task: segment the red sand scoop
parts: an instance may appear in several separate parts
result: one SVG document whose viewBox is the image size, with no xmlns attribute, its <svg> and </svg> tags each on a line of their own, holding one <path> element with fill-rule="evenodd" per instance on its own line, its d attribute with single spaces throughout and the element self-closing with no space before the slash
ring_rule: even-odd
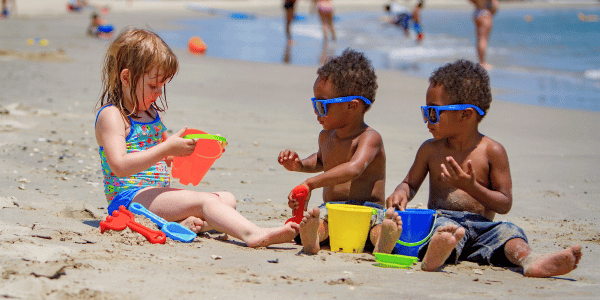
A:
<svg viewBox="0 0 600 300">
<path fill-rule="evenodd" d="M 308 195 L 308 189 L 303 185 L 298 185 L 293 189 L 292 193 L 292 197 L 298 201 L 299 202 L 299 206 L 293 212 L 293 217 L 287 220 L 285 223 L 292 222 L 299 224 L 302 220 L 303 218 L 303 214 L 305 205 L 305 201 Z"/>
<path fill-rule="evenodd" d="M 132 230 L 141 234 L 150 242 L 154 244 L 161 243 L 159 244 L 164 244 L 166 240 L 166 236 L 164 232 L 160 231 L 156 231 L 148 228 L 136 222 L 133 213 L 126 209 L 125 206 L 121 205 L 118 211 L 113 211 L 113 216 L 107 216 L 105 221 L 101 221 L 100 224 L 101 234 L 107 229 L 118 230 L 116 231 L 124 230 L 127 226 Z"/>
</svg>

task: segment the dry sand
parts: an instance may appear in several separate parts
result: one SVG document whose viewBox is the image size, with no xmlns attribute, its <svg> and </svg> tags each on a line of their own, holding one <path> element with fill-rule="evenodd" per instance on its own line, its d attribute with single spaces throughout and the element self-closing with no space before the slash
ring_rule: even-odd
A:
<svg viewBox="0 0 600 300">
<path fill-rule="evenodd" d="M 238 240 L 221 241 L 218 234 L 200 236 L 188 244 L 169 241 L 164 245 L 153 245 L 130 231 L 100 233 L 99 222 L 106 217 L 99 159 L 94 134 L 94 106 L 99 95 L 102 57 L 109 42 L 85 37 L 88 14 L 66 14 L 62 9 L 35 11 L 50 2 L 63 6 L 65 1 L 21 1 L 19 16 L 0 22 L 0 195 L 0 297 L 20 299 L 261 299 L 368 298 L 556 298 L 597 298 L 599 289 L 600 213 L 600 162 L 599 113 L 535 107 L 511 103 L 497 90 L 489 114 L 481 124 L 481 131 L 505 145 L 512 166 L 514 205 L 510 214 L 497 216 L 497 220 L 509 220 L 524 228 L 535 250 L 547 254 L 581 242 L 584 255 L 578 269 L 566 275 L 547 279 L 524 278 L 518 269 L 506 269 L 463 262 L 434 273 L 421 272 L 418 264 L 409 270 L 377 268 L 371 254 L 344 254 L 322 251 L 315 256 L 298 255 L 302 248 L 292 243 L 257 249 L 247 248 Z M 286 172 L 275 160 L 279 152 L 289 147 L 304 157 L 316 151 L 316 140 L 320 127 L 309 104 L 316 68 L 224 60 L 190 55 L 184 49 L 175 49 L 182 70 L 166 88 L 170 107 L 164 117 L 165 124 L 174 131 L 187 126 L 226 136 L 230 145 L 199 186 L 189 188 L 200 191 L 228 190 L 236 196 L 240 213 L 261 226 L 278 226 L 292 215 L 285 198 L 291 189 L 306 178 L 306 174 Z M 419 114 L 428 82 L 391 71 L 377 71 L 380 86 L 374 107 L 366 116 L 367 123 L 383 135 L 388 157 L 386 195 L 390 194 L 406 173 L 420 144 L 430 137 Z M 177 1 L 168 1 L 168 9 L 156 10 L 156 1 L 136 2 L 129 8 L 121 1 L 103 1 L 115 7 L 108 17 L 119 28 L 130 25 L 158 30 L 177 27 L 173 20 L 206 16 L 189 10 Z M 235 3 L 274 14 L 279 12 L 280 1 L 239 1 Z M 340 0 L 340 9 L 379 9 L 380 0 L 368 5 Z M 411 206 L 426 204 L 428 186 L 424 184 Z M 48 46 L 28 46 L 27 39 L 47 38 Z M 227 7 L 231 2 L 206 1 L 202 3 Z M 322 197 L 315 191 L 311 203 L 321 203 Z M 173 187 L 183 187 L 174 179 Z"/>
</svg>

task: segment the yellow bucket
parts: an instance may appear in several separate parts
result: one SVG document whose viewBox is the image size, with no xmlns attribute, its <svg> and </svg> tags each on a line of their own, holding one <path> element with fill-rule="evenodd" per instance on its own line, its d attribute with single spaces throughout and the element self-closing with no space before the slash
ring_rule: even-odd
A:
<svg viewBox="0 0 600 300">
<path fill-rule="evenodd" d="M 376 214 L 376 209 L 371 207 L 343 204 L 331 204 L 327 203 L 329 234 L 330 244 L 331 250 L 335 252 L 354 253 L 362 253 L 369 232 L 370 226 L 371 215 Z"/>
</svg>

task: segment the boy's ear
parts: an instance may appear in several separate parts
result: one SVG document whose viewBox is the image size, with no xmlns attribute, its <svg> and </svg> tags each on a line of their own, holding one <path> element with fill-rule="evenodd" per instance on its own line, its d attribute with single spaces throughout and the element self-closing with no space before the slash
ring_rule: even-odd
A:
<svg viewBox="0 0 600 300">
<path fill-rule="evenodd" d="M 358 107 L 358 104 L 360 100 L 355 99 L 349 102 L 348 103 L 348 109 L 354 109 Z"/>
<path fill-rule="evenodd" d="M 123 69 L 120 74 L 120 76 L 121 84 L 125 87 L 129 88 L 130 86 L 130 71 L 127 69 Z"/>
<path fill-rule="evenodd" d="M 475 113 L 473 108 L 468 108 L 462 111 L 462 116 L 465 120 L 469 119 L 474 116 L 474 112 Z"/>
</svg>

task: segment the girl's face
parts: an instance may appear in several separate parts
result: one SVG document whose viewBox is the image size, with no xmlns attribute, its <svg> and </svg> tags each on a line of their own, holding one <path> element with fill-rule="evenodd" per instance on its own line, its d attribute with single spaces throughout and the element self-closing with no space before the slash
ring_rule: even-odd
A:
<svg viewBox="0 0 600 300">
<path fill-rule="evenodd" d="M 164 71 L 154 68 L 149 72 L 145 74 L 138 82 L 136 88 L 136 95 L 138 102 L 138 110 L 143 111 L 148 110 L 151 106 L 162 94 L 164 85 L 168 81 L 164 76 Z"/>
</svg>

